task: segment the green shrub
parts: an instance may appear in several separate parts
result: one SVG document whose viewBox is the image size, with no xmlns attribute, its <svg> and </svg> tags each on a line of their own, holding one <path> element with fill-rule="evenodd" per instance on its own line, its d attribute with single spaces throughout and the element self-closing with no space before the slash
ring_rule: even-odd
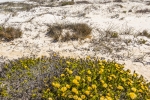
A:
<svg viewBox="0 0 150 100">
<path fill-rule="evenodd" d="M 105 100 L 103 99 L 112 100 L 146 100 L 150 99 L 150 84 L 144 80 L 142 76 L 138 76 L 138 74 L 134 72 L 132 75 L 129 70 L 123 70 L 124 66 L 115 62 L 107 62 L 104 60 L 100 60 L 96 58 L 92 59 L 88 58 L 84 59 L 65 58 L 57 56 L 54 54 L 49 58 L 44 57 L 40 58 L 23 58 L 16 60 L 12 61 L 9 63 L 2 66 L 2 71 L 0 74 L 0 98 L 5 99 L 13 99 L 11 100 L 25 99 L 46 100 L 44 99 L 53 100 Z"/>
<path fill-rule="evenodd" d="M 8 28 L 0 27 L 0 40 L 9 41 L 16 39 L 14 38 L 18 38 L 22 35 L 22 31 L 20 29 L 16 29 L 12 27 L 6 27 Z"/>
</svg>

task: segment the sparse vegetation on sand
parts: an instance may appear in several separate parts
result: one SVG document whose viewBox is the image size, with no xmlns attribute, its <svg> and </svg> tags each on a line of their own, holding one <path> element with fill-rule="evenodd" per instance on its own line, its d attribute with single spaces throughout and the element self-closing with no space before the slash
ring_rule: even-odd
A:
<svg viewBox="0 0 150 100">
<path fill-rule="evenodd" d="M 3 27 L 0 27 L 0 40 L 3 41 L 10 41 L 16 39 L 14 38 L 18 38 L 21 37 L 22 33 L 23 32 L 19 29 L 18 29 L 11 27 L 5 27 L 7 28 Z"/>
<path fill-rule="evenodd" d="M 92 28 L 86 24 L 82 23 L 76 23 L 74 24 L 65 24 L 67 25 L 62 24 L 58 24 L 49 26 L 49 28 L 47 34 L 48 36 L 52 37 L 54 41 L 61 41 L 66 42 L 64 41 L 74 40 L 81 39 L 90 38 L 91 36 L 90 37 L 92 30 Z"/>
<path fill-rule="evenodd" d="M 2 66 L 2 71 L 0 74 L 0 100 L 7 99 L 18 99 L 47 100 L 105 100 L 103 99 L 112 100 L 146 100 L 150 99 L 150 84 L 144 80 L 142 76 L 138 76 L 138 74 L 134 72 L 132 75 L 129 70 L 123 70 L 124 66 L 115 62 L 108 62 L 104 60 L 100 60 L 97 58 L 92 59 L 88 56 L 84 59 L 65 58 L 57 56 L 55 52 L 50 58 L 43 57 L 41 58 L 23 58 L 16 60 L 10 62 Z"/>
<path fill-rule="evenodd" d="M 74 1 L 64 1 L 60 2 L 60 4 L 61 6 L 72 5 L 74 4 Z"/>
</svg>

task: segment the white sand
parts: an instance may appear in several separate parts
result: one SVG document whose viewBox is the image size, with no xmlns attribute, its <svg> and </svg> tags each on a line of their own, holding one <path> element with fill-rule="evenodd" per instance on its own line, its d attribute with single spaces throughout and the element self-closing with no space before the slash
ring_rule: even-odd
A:
<svg viewBox="0 0 150 100">
<path fill-rule="evenodd" d="M 23 56 L 29 56 L 34 55 L 39 56 L 50 56 L 52 51 L 57 52 L 62 56 L 81 57 L 85 57 L 88 55 L 95 57 L 105 58 L 107 60 L 114 60 L 120 63 L 125 64 L 125 69 L 129 69 L 133 72 L 134 70 L 141 75 L 143 75 L 146 79 L 150 81 L 150 38 L 144 37 L 143 36 L 139 37 L 135 37 L 136 33 L 140 31 L 147 30 L 150 32 L 150 12 L 145 14 L 135 13 L 138 9 L 150 8 L 150 7 L 145 5 L 146 4 L 141 2 L 137 2 L 111 3 L 98 3 L 98 1 L 93 1 L 89 0 L 94 4 L 80 4 L 70 5 L 62 7 L 39 7 L 31 9 L 29 12 L 17 12 L 15 16 L 8 13 L 0 13 L 0 24 L 4 23 L 6 19 L 9 19 L 5 24 L 5 26 L 11 26 L 20 28 L 24 33 L 22 37 L 14 40 L 10 42 L 0 42 L 0 55 L 9 59 L 14 59 L 19 58 Z M 111 29 L 120 33 L 122 33 L 132 28 L 132 35 L 119 35 L 120 40 L 125 40 L 130 39 L 132 42 L 127 45 L 123 42 L 117 42 L 116 40 L 108 42 L 107 45 L 111 44 L 110 48 L 123 48 L 119 51 L 113 50 L 111 54 L 106 50 L 100 50 L 104 48 L 101 44 L 101 40 L 97 46 L 102 46 L 100 47 L 94 47 L 92 40 L 86 40 L 81 43 L 77 41 L 71 41 L 63 43 L 61 42 L 55 42 L 57 43 L 52 42 L 52 38 L 50 38 L 45 35 L 47 31 L 48 25 L 55 23 L 77 23 L 82 22 L 89 24 L 93 29 L 92 35 L 94 40 L 98 41 L 97 40 L 103 36 L 103 32 L 100 32 L 112 27 Z M 138 44 L 137 41 L 142 37 L 147 42 L 144 44 Z M 131 8 L 132 12 L 124 13 L 126 11 L 130 10 Z M 115 4 L 122 5 L 122 7 L 117 6 Z M 96 51 L 93 51 L 97 48 L 101 48 Z M 140 58 L 143 60 L 136 60 Z M 111 46 L 114 44 L 116 46 Z"/>
</svg>

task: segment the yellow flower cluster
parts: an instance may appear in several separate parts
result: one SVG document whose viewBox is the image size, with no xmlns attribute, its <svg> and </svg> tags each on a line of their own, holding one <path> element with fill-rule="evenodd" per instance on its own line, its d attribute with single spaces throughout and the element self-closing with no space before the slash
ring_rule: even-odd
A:
<svg viewBox="0 0 150 100">
<path fill-rule="evenodd" d="M 61 87 L 60 86 L 60 84 L 56 82 L 55 84 L 53 81 L 52 85 L 57 88 Z"/>
<path fill-rule="evenodd" d="M 63 92 L 65 92 L 67 89 L 67 87 L 62 87 L 61 90 Z"/>
<path fill-rule="evenodd" d="M 72 70 L 69 70 L 69 68 L 66 68 L 67 72 L 70 74 L 74 73 L 73 72 Z"/>
<path fill-rule="evenodd" d="M 137 96 L 134 92 L 130 92 L 129 95 L 131 99 L 135 99 Z"/>
<path fill-rule="evenodd" d="M 108 96 L 104 97 L 106 96 L 102 96 L 101 95 L 100 100 L 114 100 L 110 97 Z"/>
<path fill-rule="evenodd" d="M 64 73 L 61 73 L 60 76 L 62 77 L 58 77 L 55 81 L 56 81 L 54 87 L 57 87 L 55 91 L 57 91 L 58 95 L 56 94 L 53 95 L 62 96 L 63 100 L 70 98 L 74 100 L 86 100 L 84 99 L 91 100 L 118 100 L 120 97 L 120 95 L 124 95 L 121 97 L 126 97 L 127 100 L 130 99 L 131 99 L 144 98 L 144 100 L 145 100 L 150 97 L 140 97 L 145 91 L 149 92 L 148 91 L 148 87 L 142 83 L 140 79 L 139 80 L 136 73 L 134 73 L 132 77 L 129 70 L 126 71 L 122 70 L 123 66 L 119 64 L 114 63 L 114 62 L 106 64 L 108 63 L 105 61 L 97 61 L 98 63 L 96 64 L 91 61 L 93 60 L 87 59 L 88 64 L 87 65 L 87 66 L 80 65 L 81 62 L 83 63 L 83 61 L 76 61 L 75 62 L 67 60 L 67 62 L 66 62 L 68 66 L 65 69 Z M 58 84 L 59 82 L 62 83 L 62 86 L 60 86 Z M 69 66 L 72 65 L 73 65 L 73 67 Z M 147 94 L 144 95 L 148 95 L 148 92 Z M 136 81 L 135 83 L 133 82 Z"/>
<path fill-rule="evenodd" d="M 117 88 L 117 89 L 121 90 L 125 89 L 123 87 L 119 85 Z"/>
<path fill-rule="evenodd" d="M 77 79 L 73 79 L 73 83 L 77 85 L 78 87 L 79 83 Z"/>
<path fill-rule="evenodd" d="M 73 93 L 78 94 L 78 90 L 77 89 L 73 87 L 72 90 Z"/>
</svg>

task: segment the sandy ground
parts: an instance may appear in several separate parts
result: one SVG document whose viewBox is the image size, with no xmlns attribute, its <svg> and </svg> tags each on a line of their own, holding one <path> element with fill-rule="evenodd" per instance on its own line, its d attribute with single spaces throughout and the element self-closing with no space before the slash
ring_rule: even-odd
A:
<svg viewBox="0 0 150 100">
<path fill-rule="evenodd" d="M 125 69 L 129 69 L 133 72 L 134 70 L 138 73 L 146 78 L 146 80 L 150 81 L 150 38 L 143 36 L 138 36 L 138 33 L 146 29 L 150 34 L 150 11 L 145 12 L 141 13 L 135 13 L 139 10 L 150 9 L 146 2 L 136 1 L 138 2 L 131 2 L 116 3 L 118 2 L 110 3 L 103 3 L 96 0 L 90 1 L 91 4 L 77 4 L 64 6 L 48 7 L 44 7 L 40 6 L 33 8 L 28 11 L 6 12 L 1 10 L 0 15 L 0 24 L 6 26 L 10 26 L 14 27 L 19 28 L 23 31 L 22 37 L 14 40 L 10 42 L 6 42 L 0 41 L 0 57 L 1 63 L 7 59 L 15 59 L 20 58 L 24 56 L 30 56 L 34 55 L 39 57 L 42 56 L 50 56 L 52 52 L 57 52 L 62 56 L 69 57 L 67 56 L 74 57 L 87 57 L 85 56 L 97 57 L 108 60 L 114 60 L 121 64 L 125 64 Z M 57 24 L 74 23 L 86 23 L 92 27 L 92 39 L 86 39 L 82 41 L 54 42 L 51 38 L 46 35 L 48 27 L 48 25 Z M 120 35 L 116 38 L 106 37 L 106 30 L 113 31 L 117 32 Z M 147 41 L 144 43 L 138 43 L 143 40 Z"/>
</svg>

